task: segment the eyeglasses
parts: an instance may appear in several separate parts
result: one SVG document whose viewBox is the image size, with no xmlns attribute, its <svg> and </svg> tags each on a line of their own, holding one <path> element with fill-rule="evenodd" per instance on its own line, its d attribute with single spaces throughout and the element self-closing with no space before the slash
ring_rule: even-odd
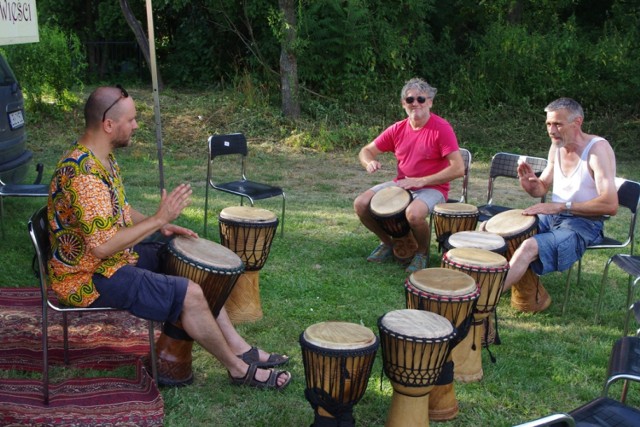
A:
<svg viewBox="0 0 640 427">
<path fill-rule="evenodd" d="M 416 99 L 420 105 L 425 103 L 427 98 L 423 97 L 424 96 L 419 96 L 416 98 L 412 96 L 410 96 L 404 99 L 407 104 L 413 104 Z"/>
<path fill-rule="evenodd" d="M 106 115 L 108 111 L 118 103 L 121 99 L 126 98 L 129 96 L 128 92 L 120 85 L 118 84 L 114 86 L 119 89 L 120 89 L 121 93 L 120 97 L 113 102 L 104 112 L 103 114 L 102 121 L 103 123 L 106 119 Z"/>
</svg>

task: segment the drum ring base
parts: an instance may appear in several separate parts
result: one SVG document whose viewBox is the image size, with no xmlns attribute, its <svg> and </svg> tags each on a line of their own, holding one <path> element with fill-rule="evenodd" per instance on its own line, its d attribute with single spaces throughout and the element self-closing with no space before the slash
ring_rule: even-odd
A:
<svg viewBox="0 0 640 427">
<path fill-rule="evenodd" d="M 184 380 L 176 380 L 165 377 L 158 375 L 157 382 L 158 386 L 163 387 L 182 387 L 187 386 L 192 384 L 194 379 L 192 374 Z"/>
</svg>

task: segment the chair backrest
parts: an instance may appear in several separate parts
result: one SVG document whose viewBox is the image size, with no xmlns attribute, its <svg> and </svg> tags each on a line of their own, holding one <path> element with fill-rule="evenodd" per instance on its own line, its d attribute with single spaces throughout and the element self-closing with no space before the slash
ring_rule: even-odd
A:
<svg viewBox="0 0 640 427">
<path fill-rule="evenodd" d="M 514 179 L 518 179 L 518 175 L 517 170 L 519 161 L 526 161 L 532 168 L 535 173 L 538 177 L 547 166 L 547 159 L 538 157 L 520 155 L 511 153 L 499 152 L 493 156 L 490 167 L 488 188 L 487 193 L 487 204 L 493 204 L 493 192 L 495 179 L 501 177 L 505 177 Z M 541 201 L 545 200 L 547 196 L 542 196 Z"/>
<path fill-rule="evenodd" d="M 633 213 L 637 213 L 640 202 L 640 183 L 634 181 L 623 179 L 617 179 L 617 185 L 618 191 L 619 205 L 628 208 Z"/>
<path fill-rule="evenodd" d="M 210 136 L 208 141 L 209 149 L 209 156 L 211 160 L 217 156 L 233 154 L 239 154 L 246 157 L 248 153 L 247 142 L 245 136 L 241 133 L 233 133 L 235 134 L 214 135 Z"/>
<path fill-rule="evenodd" d="M 217 156 L 232 155 L 239 155 L 241 159 L 241 174 L 242 180 L 246 180 L 245 161 L 248 154 L 248 150 L 246 137 L 241 133 L 213 135 L 208 138 L 208 143 L 209 158 L 207 176 L 207 181 L 210 182 L 213 178 L 212 162 Z"/>
<path fill-rule="evenodd" d="M 624 336 L 616 341 L 612 349 L 609 360 L 609 365 L 607 373 L 607 379 L 604 386 L 602 394 L 603 397 L 608 397 L 609 390 L 612 384 L 621 379 L 640 382 L 640 338 L 632 336 Z"/>
<path fill-rule="evenodd" d="M 467 191 L 470 173 L 470 169 L 472 160 L 472 156 L 469 150 L 461 148 L 460 151 L 463 159 L 465 170 L 464 168 L 464 173 L 462 187 L 462 193 L 461 202 L 466 203 L 467 201 Z"/>
<path fill-rule="evenodd" d="M 472 156 L 469 150 L 461 148 L 459 150 L 463 160 L 464 166 L 464 174 L 462 180 L 461 186 L 460 197 L 456 198 L 449 195 L 448 202 L 454 202 L 467 203 L 467 191 L 470 173 L 470 168 L 472 160 Z"/>
<path fill-rule="evenodd" d="M 618 205 L 629 209 L 630 213 L 630 219 L 628 231 L 625 242 L 622 242 L 622 246 L 630 245 L 630 254 L 634 254 L 634 244 L 638 210 L 640 206 L 640 183 L 633 181 L 620 178 L 616 178 L 616 185 L 618 189 Z"/>
<path fill-rule="evenodd" d="M 50 244 L 48 228 L 47 210 L 47 206 L 43 206 L 32 215 L 28 223 L 28 230 L 35 251 L 38 264 L 38 271 L 43 299 L 47 301 L 47 289 L 48 277 L 47 264 L 50 252 Z"/>
</svg>

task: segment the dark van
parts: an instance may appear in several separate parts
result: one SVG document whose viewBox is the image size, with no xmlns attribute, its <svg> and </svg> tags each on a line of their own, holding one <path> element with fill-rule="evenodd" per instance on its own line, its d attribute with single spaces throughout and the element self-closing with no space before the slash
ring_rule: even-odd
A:
<svg viewBox="0 0 640 427">
<path fill-rule="evenodd" d="M 26 136 L 25 125 L 24 102 L 22 92 L 15 76 L 4 57 L 0 54 L 0 180 L 4 183 L 21 183 L 25 178 L 29 164 L 34 154 L 25 148 Z"/>
</svg>

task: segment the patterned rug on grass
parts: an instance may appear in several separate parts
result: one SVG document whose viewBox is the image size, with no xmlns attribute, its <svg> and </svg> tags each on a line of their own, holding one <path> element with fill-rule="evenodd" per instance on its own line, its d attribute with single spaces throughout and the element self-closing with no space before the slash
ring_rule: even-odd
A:
<svg viewBox="0 0 640 427">
<path fill-rule="evenodd" d="M 0 379 L 0 426 L 57 426 L 61 425 L 88 426 L 161 426 L 164 420 L 163 400 L 155 383 L 144 368 L 140 357 L 149 353 L 148 331 L 147 322 L 136 318 L 124 312 L 86 313 L 81 316 L 69 312 L 69 343 L 70 364 L 74 367 L 98 369 L 110 369 L 120 366 L 135 365 L 135 378 L 97 377 L 74 378 L 52 383 L 50 387 L 50 405 L 43 405 L 42 381 L 36 375 L 35 379 Z M 41 335 L 41 313 L 39 289 L 28 289 L 0 288 L 0 370 L 42 371 Z M 50 359 L 52 365 L 63 365 L 61 314 L 49 312 Z"/>
<path fill-rule="evenodd" d="M 153 380 L 138 361 L 136 370 L 138 378 L 86 378 L 70 379 L 50 386 L 50 403 L 44 406 L 42 395 L 42 384 L 41 380 L 3 379 L 0 383 L 0 426 L 162 426 L 164 418 L 163 400 Z"/>
<path fill-rule="evenodd" d="M 109 369 L 124 365 L 133 365 L 142 356 L 148 355 L 149 350 L 148 331 L 148 323 L 125 312 L 97 312 L 95 313 L 68 313 L 69 329 L 69 356 L 71 366 L 84 368 Z M 42 370 L 41 331 L 41 305 L 40 291 L 35 288 L 0 288 L 0 369 Z M 49 359 L 52 366 L 63 364 L 63 348 L 62 315 L 49 309 L 48 313 L 49 327 Z"/>
</svg>

